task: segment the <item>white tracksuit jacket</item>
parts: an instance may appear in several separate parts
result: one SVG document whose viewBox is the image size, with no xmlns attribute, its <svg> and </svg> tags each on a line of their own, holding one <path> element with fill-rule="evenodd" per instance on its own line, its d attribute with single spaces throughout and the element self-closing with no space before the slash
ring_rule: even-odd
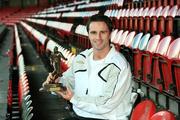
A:
<svg viewBox="0 0 180 120">
<path fill-rule="evenodd" d="M 66 86 L 70 88 L 74 93 L 74 95 L 70 101 L 73 105 L 73 109 L 77 115 L 84 117 L 97 118 L 101 119 L 116 120 L 127 120 L 127 116 L 129 115 L 132 108 L 132 105 L 130 101 L 132 88 L 132 82 L 130 66 L 126 60 L 123 55 L 116 51 L 113 45 L 112 46 L 110 51 L 106 57 L 100 65 L 95 66 L 92 68 L 90 64 L 90 57 L 93 53 L 92 54 L 92 49 L 86 50 L 78 55 L 74 59 L 71 67 L 67 71 L 63 73 L 63 77 L 61 77 L 61 82 Z"/>
</svg>

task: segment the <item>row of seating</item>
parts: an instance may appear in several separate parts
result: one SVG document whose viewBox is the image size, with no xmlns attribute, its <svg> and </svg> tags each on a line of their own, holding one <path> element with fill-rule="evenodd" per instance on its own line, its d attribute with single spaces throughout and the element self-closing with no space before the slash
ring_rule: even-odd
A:
<svg viewBox="0 0 180 120">
<path fill-rule="evenodd" d="M 134 77 L 136 80 L 140 80 L 148 84 L 153 86 L 161 91 L 164 90 L 173 93 L 173 95 L 179 96 L 180 98 L 179 90 L 180 92 L 179 85 L 179 77 L 180 76 L 176 75 L 179 69 L 178 65 L 179 63 L 178 62 L 180 58 L 180 47 L 179 49 L 180 43 L 180 38 L 173 40 L 172 36 L 169 36 L 163 37 L 159 35 L 155 35 L 151 37 L 150 33 L 145 34 L 141 33 L 139 33 L 135 34 L 135 31 L 130 32 L 116 29 L 117 30 L 113 31 L 111 41 L 115 44 L 120 46 L 122 51 L 125 48 L 121 46 L 124 46 L 130 48 L 133 52 L 133 73 Z"/>
<path fill-rule="evenodd" d="M 30 92 L 29 82 L 28 78 L 26 74 L 26 67 L 24 62 L 24 58 L 22 52 L 21 44 L 18 32 L 17 26 L 16 25 L 14 26 L 15 36 L 16 51 L 17 57 L 17 64 L 19 72 L 18 89 L 18 100 L 20 111 L 20 119 L 25 120 L 31 120 L 33 118 L 33 114 L 32 110 L 33 110 L 32 102 Z"/>
<path fill-rule="evenodd" d="M 44 9 L 44 10 L 39 12 L 38 14 L 43 14 L 56 13 L 68 11 L 75 11 L 76 9 L 81 11 L 81 10 L 85 9 L 89 9 L 91 10 L 92 8 L 96 8 L 110 6 L 114 6 L 121 7 L 123 5 L 124 1 L 125 0 L 113 0 L 111 1 L 102 1 L 98 2 L 82 1 L 78 1 L 65 5 L 60 5 L 48 8 L 49 9 Z"/>
<path fill-rule="evenodd" d="M 51 39 L 49 38 L 45 35 L 41 33 L 37 30 L 27 24 L 23 22 L 20 22 L 27 34 L 35 41 L 36 45 L 36 49 L 37 51 L 41 51 L 40 53 L 42 54 L 46 54 L 47 51 L 52 52 L 54 51 L 54 47 L 56 46 L 58 47 L 58 51 L 62 53 L 68 60 L 66 60 L 66 61 L 62 59 L 61 62 L 62 69 L 63 71 L 67 70 L 67 69 L 70 65 L 71 64 L 73 59 L 75 56 L 74 54 L 69 51 L 69 50 L 64 48 L 55 42 Z M 42 39 L 43 38 L 45 39 Z"/>
<path fill-rule="evenodd" d="M 179 16 L 180 8 L 178 11 L 178 7 L 179 6 L 175 5 L 171 7 L 169 6 L 164 7 L 164 8 L 161 6 L 157 8 L 154 7 L 150 8 L 146 7 L 148 8 L 125 9 L 113 10 L 106 10 L 106 12 L 104 14 L 110 17 L 111 17 L 115 24 L 114 24 L 116 28 L 122 29 L 125 30 L 134 30 L 140 32 L 145 32 L 145 33 L 149 32 L 154 35 L 154 34 L 171 35 L 175 33 L 174 28 L 173 30 L 174 24 L 173 25 L 174 19 L 174 17 Z"/>
<path fill-rule="evenodd" d="M 0 10 L 0 14 L 3 16 L 0 16 L 0 21 L 5 24 L 11 26 L 12 26 L 16 23 L 17 23 L 21 20 L 29 16 L 30 16 L 35 13 L 39 11 L 45 9 L 42 7 L 43 8 L 39 7 L 28 7 L 23 9 L 21 8 L 16 7 L 18 8 L 7 8 Z"/>
<path fill-rule="evenodd" d="M 55 30 L 62 39 L 66 38 L 65 37 L 65 36 L 69 38 L 71 38 L 72 35 L 72 39 L 71 44 L 76 46 L 82 49 L 89 48 L 91 47 L 89 40 L 87 38 L 88 35 L 86 30 L 86 26 L 81 24 L 76 26 L 75 26 L 71 23 L 67 23 L 63 22 L 55 21 L 48 20 L 38 19 L 27 18 L 25 21 L 25 22 L 29 22 L 35 24 L 35 26 L 38 25 L 43 26 L 48 28 L 52 28 L 55 29 Z M 73 31 L 72 29 L 74 28 L 75 30 Z"/>
<path fill-rule="evenodd" d="M 179 37 L 179 34 L 177 34 L 179 30 L 180 29 L 176 29 L 176 25 L 175 25 L 174 21 L 179 21 L 178 17 L 180 13 L 180 9 L 178 9 L 178 5 L 170 6 L 169 5 L 165 7 L 161 6 L 157 8 L 154 7 L 150 8 L 149 7 L 143 8 L 139 8 L 133 9 L 135 8 L 129 9 L 107 9 L 104 14 L 110 17 L 114 22 L 114 26 L 119 29 L 128 30 L 132 31 L 133 30 L 140 32 L 146 32 L 144 33 L 150 32 L 152 35 L 157 34 L 161 34 L 165 36 L 169 35 L 173 35 L 174 36 Z M 49 14 L 45 14 L 35 15 L 31 17 L 40 18 L 49 18 L 59 20 L 67 18 L 66 21 L 67 22 L 73 23 L 79 19 L 83 18 L 83 24 L 87 23 L 87 18 L 91 15 L 101 12 L 96 10 L 97 11 L 88 11 L 88 15 L 85 10 L 85 12 L 80 11 L 57 13 Z M 176 19 L 173 18 L 177 17 L 176 18 Z"/>
<path fill-rule="evenodd" d="M 144 8 L 149 7 L 150 8 L 151 7 L 155 7 L 164 6 L 164 7 L 168 5 L 172 6 L 176 5 L 180 5 L 180 1 L 178 0 L 132 0 L 134 1 L 130 0 L 128 0 L 125 2 L 125 6 L 127 6 L 127 8 L 131 8 L 144 7 Z"/>
</svg>

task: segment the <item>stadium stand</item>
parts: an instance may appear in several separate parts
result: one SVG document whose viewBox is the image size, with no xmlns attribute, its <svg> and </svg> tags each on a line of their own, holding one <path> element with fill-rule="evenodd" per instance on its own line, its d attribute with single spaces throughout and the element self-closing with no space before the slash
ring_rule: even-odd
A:
<svg viewBox="0 0 180 120">
<path fill-rule="evenodd" d="M 7 97 L 5 100 L 2 114 L 6 111 L 6 116 L 2 115 L 5 119 L 21 119 L 25 120 L 38 119 L 38 120 L 51 118 L 51 120 L 64 118 L 70 116 L 71 111 L 63 109 L 67 104 L 67 102 L 61 100 L 61 104 L 59 104 L 59 97 L 43 95 L 36 91 L 40 87 L 48 72 L 52 70 L 49 60 L 49 54 L 53 52 L 53 48 L 57 46 L 59 51 L 69 60 L 62 60 L 60 65 L 65 72 L 71 64 L 75 56 L 81 51 L 91 47 L 86 29 L 86 23 L 89 17 L 97 13 L 107 15 L 113 21 L 114 29 L 111 35 L 111 42 L 116 45 L 117 50 L 123 54 L 129 61 L 132 69 L 133 77 L 133 81 L 135 84 L 135 92 L 140 88 L 144 95 L 139 103 L 133 108 L 131 116 L 129 116 L 131 120 L 162 120 L 160 119 L 173 120 L 180 118 L 180 53 L 180 0 L 110 0 L 106 1 L 96 0 L 88 0 L 66 1 L 64 0 L 56 4 L 46 7 L 40 7 L 34 6 L 22 8 L 21 7 L 9 8 L 0 8 L 0 48 L 2 47 L 3 42 L 7 41 L 7 35 L 11 36 L 11 43 L 10 52 L 5 51 L 9 57 L 9 74 L 6 87 Z M 50 100 L 54 106 L 45 105 L 44 103 L 48 103 Z M 44 114 L 47 113 L 45 109 L 49 110 L 49 114 Z M 34 69 L 42 70 L 40 73 Z M 46 98 L 45 102 L 43 103 L 43 98 Z M 58 110 L 64 111 L 61 114 Z M 4 94 L 0 91 L 0 95 Z M 33 45 L 30 48 L 29 44 Z M 41 66 L 44 64 L 45 68 Z"/>
</svg>

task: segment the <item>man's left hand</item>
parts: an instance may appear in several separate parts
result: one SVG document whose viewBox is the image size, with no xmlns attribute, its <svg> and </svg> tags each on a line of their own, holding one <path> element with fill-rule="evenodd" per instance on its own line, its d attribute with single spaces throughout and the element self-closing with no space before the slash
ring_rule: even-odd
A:
<svg viewBox="0 0 180 120">
<path fill-rule="evenodd" d="M 73 98 L 73 93 L 68 87 L 66 91 L 56 91 L 56 94 L 60 95 L 66 100 L 71 100 L 72 96 Z"/>
</svg>

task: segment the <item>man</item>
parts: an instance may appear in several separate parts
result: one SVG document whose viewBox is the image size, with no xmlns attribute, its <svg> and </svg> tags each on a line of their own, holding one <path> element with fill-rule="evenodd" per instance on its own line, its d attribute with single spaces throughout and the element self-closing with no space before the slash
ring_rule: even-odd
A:
<svg viewBox="0 0 180 120">
<path fill-rule="evenodd" d="M 63 73 L 63 76 L 59 79 L 53 81 L 58 82 L 64 83 L 62 84 L 67 87 L 67 91 L 57 91 L 56 93 L 60 95 L 65 99 L 71 102 L 73 106 L 74 111 L 77 116 L 77 120 L 82 119 L 84 120 L 89 119 L 91 120 L 96 119 L 121 120 L 127 120 L 131 110 L 132 106 L 130 101 L 132 88 L 131 73 L 129 64 L 126 60 L 123 55 L 116 51 L 114 46 L 110 42 L 110 38 L 113 27 L 111 20 L 106 16 L 98 14 L 92 16 L 89 20 L 87 24 L 87 28 L 88 36 L 92 46 L 92 48 L 84 51 L 75 57 L 71 66 L 67 71 Z M 47 81 L 44 82 L 43 85 L 48 84 L 52 78 L 50 73 Z"/>
</svg>

